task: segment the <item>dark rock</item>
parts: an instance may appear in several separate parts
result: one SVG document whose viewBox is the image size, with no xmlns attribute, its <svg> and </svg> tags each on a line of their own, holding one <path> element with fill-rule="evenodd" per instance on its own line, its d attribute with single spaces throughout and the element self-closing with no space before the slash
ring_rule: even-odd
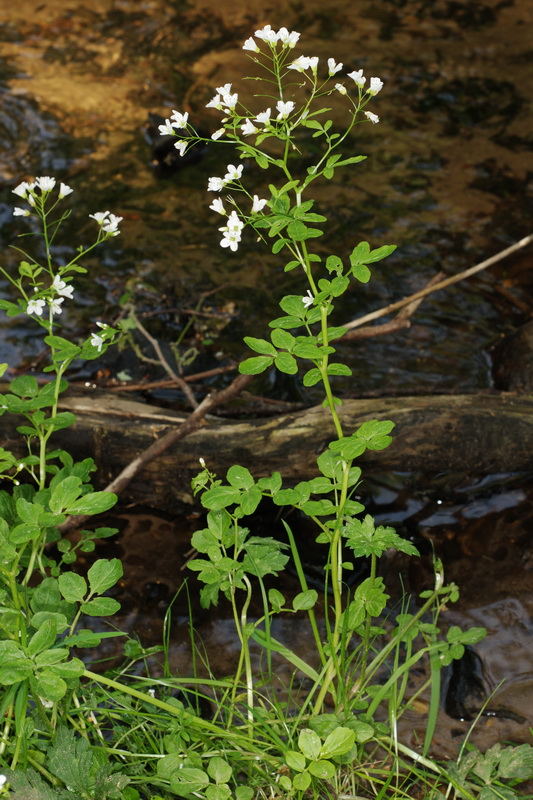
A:
<svg viewBox="0 0 533 800">
<path fill-rule="evenodd" d="M 492 352 L 494 385 L 500 391 L 533 392 L 533 321 L 527 323 L 511 334 L 504 337 Z"/>
<path fill-rule="evenodd" d="M 198 162 L 206 152 L 207 146 L 204 142 L 197 142 L 189 146 L 185 154 L 181 157 L 175 145 L 180 136 L 180 130 L 176 129 L 177 136 L 159 133 L 159 126 L 165 123 L 165 118 L 153 113 L 149 113 L 147 122 L 144 129 L 144 138 L 151 148 L 151 163 L 155 173 L 160 178 L 169 177 L 182 169 Z M 199 131 L 200 135 L 205 136 L 205 132 Z"/>
<path fill-rule="evenodd" d="M 443 709 L 450 717 L 464 721 L 470 721 L 475 718 L 482 708 L 487 698 L 487 694 L 484 682 L 482 661 L 473 649 L 466 647 L 462 657 L 453 661 L 445 670 L 443 685 Z"/>
</svg>

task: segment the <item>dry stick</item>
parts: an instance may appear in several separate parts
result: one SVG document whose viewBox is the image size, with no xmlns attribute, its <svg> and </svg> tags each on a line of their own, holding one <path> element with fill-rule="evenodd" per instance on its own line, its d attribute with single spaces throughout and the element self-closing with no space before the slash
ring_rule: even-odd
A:
<svg viewBox="0 0 533 800">
<path fill-rule="evenodd" d="M 146 449 L 120 472 L 118 476 L 106 487 L 105 491 L 119 493 L 124 490 L 139 471 L 149 462 L 161 454 L 171 446 L 199 428 L 207 414 L 213 409 L 233 398 L 250 383 L 254 376 L 239 374 L 227 388 L 207 395 L 204 399 L 190 415 L 177 429 L 173 429 L 156 441 Z M 91 516 L 71 516 L 58 528 L 63 535 L 79 527 L 88 520 Z"/>
<path fill-rule="evenodd" d="M 172 369 L 165 358 L 160 347 L 158 340 L 151 336 L 141 323 L 132 307 L 129 312 L 137 328 L 150 343 L 154 349 L 158 357 L 160 363 L 170 377 L 179 387 L 183 392 L 191 404 L 194 409 L 198 409 L 199 405 L 191 389 L 181 376 L 177 375 Z"/>
<path fill-rule="evenodd" d="M 481 271 L 506 258 L 518 250 L 533 242 L 533 234 L 525 237 L 504 250 L 480 263 L 462 272 L 450 277 L 431 286 L 427 286 L 423 289 L 405 298 L 350 322 L 342 326 L 349 330 L 356 328 L 372 320 L 379 318 L 405 306 L 414 301 L 425 297 L 430 294 L 467 278 Z"/>
<path fill-rule="evenodd" d="M 379 325 L 366 326 L 347 331 L 342 338 L 343 341 L 349 340 L 369 338 L 394 332 L 405 328 L 409 328 L 411 324 L 411 317 L 423 301 L 424 297 L 420 297 L 402 308 L 392 321 Z M 445 273 L 439 272 L 427 283 L 424 289 L 434 286 L 442 279 Z"/>
</svg>

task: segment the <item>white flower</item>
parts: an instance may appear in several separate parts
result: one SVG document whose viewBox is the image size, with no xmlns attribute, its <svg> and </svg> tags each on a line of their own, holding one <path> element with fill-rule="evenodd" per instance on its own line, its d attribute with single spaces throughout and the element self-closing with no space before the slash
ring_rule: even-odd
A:
<svg viewBox="0 0 533 800">
<path fill-rule="evenodd" d="M 330 77 L 334 75 L 342 69 L 343 65 L 341 62 L 337 64 L 333 58 L 329 58 L 327 64 L 328 62 L 328 68 L 329 72 L 328 73 Z"/>
<path fill-rule="evenodd" d="M 302 301 L 305 307 L 308 308 L 312 305 L 314 301 L 314 297 L 311 292 L 312 291 L 308 290 L 307 295 L 302 298 Z"/>
<path fill-rule="evenodd" d="M 300 37 L 300 33 L 294 31 L 290 32 L 285 27 L 281 27 L 277 34 L 278 40 L 283 44 L 291 48 L 294 48 Z"/>
<path fill-rule="evenodd" d="M 43 299 L 33 299 L 28 302 L 26 312 L 28 315 L 35 314 L 38 316 L 41 316 L 45 307 L 46 303 Z"/>
<path fill-rule="evenodd" d="M 363 75 L 363 69 L 360 70 L 352 72 L 348 74 L 348 77 L 352 78 L 359 87 L 363 87 L 367 79 Z"/>
<path fill-rule="evenodd" d="M 105 224 L 103 224 L 102 230 L 107 233 L 114 235 L 114 236 L 119 235 L 118 225 L 123 219 L 123 217 L 116 216 L 113 214 L 109 214 L 109 217 L 105 220 Z"/>
<path fill-rule="evenodd" d="M 48 300 L 51 310 L 52 315 L 57 314 L 61 314 L 62 312 L 61 304 L 64 302 L 64 297 L 57 298 Z"/>
<path fill-rule="evenodd" d="M 311 68 L 314 73 L 316 73 L 317 68 L 319 60 L 320 59 L 317 56 L 309 58 L 309 63 Z"/>
<path fill-rule="evenodd" d="M 174 143 L 174 147 L 179 151 L 180 156 L 183 156 L 187 147 L 188 143 L 188 142 L 183 140 L 179 140 Z"/>
<path fill-rule="evenodd" d="M 276 105 L 276 109 L 278 110 L 278 114 L 277 119 L 283 119 L 288 117 L 293 110 L 295 106 L 294 101 L 289 101 L 285 102 L 283 101 L 279 101 Z"/>
<path fill-rule="evenodd" d="M 222 110 L 222 106 L 221 99 L 219 94 L 216 94 L 209 103 L 206 104 L 206 108 L 212 107 L 217 109 L 218 110 Z"/>
<path fill-rule="evenodd" d="M 270 25 L 265 25 L 262 29 L 255 31 L 255 36 L 258 38 L 271 43 L 275 43 L 278 38 L 278 34 L 272 30 Z"/>
<path fill-rule="evenodd" d="M 370 77 L 370 85 L 367 91 L 371 96 L 375 96 L 379 92 L 383 86 L 383 82 L 380 78 L 374 77 Z"/>
<path fill-rule="evenodd" d="M 238 93 L 231 94 L 227 93 L 222 95 L 221 102 L 223 106 L 230 110 L 234 109 L 238 100 Z"/>
<path fill-rule="evenodd" d="M 101 352 L 102 347 L 104 343 L 104 338 L 95 333 L 91 333 L 90 343 L 92 346 L 97 348 L 98 352 Z"/>
<path fill-rule="evenodd" d="M 28 191 L 32 189 L 35 185 L 24 181 L 25 182 L 21 182 L 16 188 L 11 191 L 23 199 L 27 198 Z"/>
<path fill-rule="evenodd" d="M 187 127 L 188 120 L 188 116 L 189 116 L 188 112 L 183 113 L 173 110 L 170 118 L 173 122 L 173 126 L 178 129 L 182 129 Z"/>
<path fill-rule="evenodd" d="M 158 126 L 159 133 L 162 135 L 174 135 L 174 128 L 170 120 L 166 119 L 164 124 Z"/>
<path fill-rule="evenodd" d="M 59 275 L 55 275 L 51 288 L 59 295 L 64 297 L 68 297 L 69 299 L 73 299 L 73 292 L 74 290 L 72 285 L 68 285 L 66 282 L 61 279 Z"/>
<path fill-rule="evenodd" d="M 13 215 L 16 216 L 28 216 L 30 215 L 30 211 L 26 209 L 23 209 L 19 207 L 14 207 L 13 211 Z"/>
<path fill-rule="evenodd" d="M 227 83 L 222 86 L 216 88 L 216 92 L 222 96 L 231 93 L 232 84 L 231 83 Z"/>
<path fill-rule="evenodd" d="M 237 212 L 234 209 L 229 216 L 227 222 L 227 226 L 221 228 L 218 230 L 224 231 L 228 231 L 234 233 L 240 233 L 245 225 L 238 216 Z"/>
<path fill-rule="evenodd" d="M 241 232 L 244 225 L 235 211 L 232 211 L 228 219 L 228 224 L 218 229 L 224 234 L 220 244 L 223 247 L 229 247 L 232 251 L 236 251 L 241 238 Z"/>
<path fill-rule="evenodd" d="M 269 107 L 266 111 L 262 112 L 256 116 L 255 121 L 265 125 L 266 127 L 270 122 L 271 110 Z"/>
<path fill-rule="evenodd" d="M 363 112 L 367 118 L 374 124 L 377 124 L 379 121 L 379 116 L 368 111 Z"/>
<path fill-rule="evenodd" d="M 69 186 L 61 182 L 60 184 L 59 195 L 59 199 L 62 199 L 66 196 L 73 192 L 73 189 Z"/>
<path fill-rule="evenodd" d="M 212 141 L 213 140 L 217 140 L 225 134 L 225 128 L 220 128 L 214 132 L 211 136 Z"/>
<path fill-rule="evenodd" d="M 242 48 L 244 50 L 255 52 L 260 52 L 260 49 L 257 44 L 253 38 L 254 37 L 249 37 L 245 42 Z"/>
<path fill-rule="evenodd" d="M 208 186 L 207 191 L 214 191 L 219 192 L 225 187 L 226 183 L 224 179 L 215 177 L 208 178 Z"/>
<path fill-rule="evenodd" d="M 214 200 L 209 207 L 212 210 L 222 215 L 226 215 L 226 213 L 222 200 L 219 198 L 215 198 Z"/>
<path fill-rule="evenodd" d="M 7 781 L 7 778 L 4 774 L 0 775 L 0 788 L 1 788 L 5 785 Z"/>
<path fill-rule="evenodd" d="M 261 211 L 264 207 L 266 205 L 267 201 L 266 199 L 259 199 L 257 195 L 254 195 L 253 198 L 252 213 L 257 213 Z"/>
<path fill-rule="evenodd" d="M 104 222 L 106 218 L 110 214 L 109 210 L 104 212 L 97 212 L 94 214 L 90 214 L 89 217 L 94 219 L 99 225 L 103 225 Z"/>
<path fill-rule="evenodd" d="M 241 164 L 236 167 L 231 164 L 227 166 L 227 172 L 224 178 L 224 182 L 229 182 L 239 180 L 242 175 L 243 169 L 243 165 Z"/>
<path fill-rule="evenodd" d="M 42 177 L 38 177 L 35 182 L 42 192 L 50 191 L 54 188 L 56 181 L 53 177 L 44 176 Z"/>
<path fill-rule="evenodd" d="M 343 95 L 347 95 L 347 91 L 344 85 L 339 83 L 338 83 L 336 84 L 335 85 L 335 89 L 340 93 Z"/>
<path fill-rule="evenodd" d="M 303 72 L 310 67 L 310 63 L 311 59 L 309 57 L 303 56 L 300 56 L 288 66 L 288 69 L 293 69 L 299 72 Z"/>
<path fill-rule="evenodd" d="M 28 194 L 27 198 L 26 199 L 30 206 L 35 207 L 35 203 L 36 203 L 34 196 L 32 194 Z"/>
<path fill-rule="evenodd" d="M 258 132 L 258 130 L 249 119 L 245 119 L 245 121 L 241 128 L 243 135 L 250 135 Z"/>
<path fill-rule="evenodd" d="M 149 689 L 148 690 L 148 694 L 153 698 L 155 698 L 155 689 L 151 688 Z"/>
</svg>

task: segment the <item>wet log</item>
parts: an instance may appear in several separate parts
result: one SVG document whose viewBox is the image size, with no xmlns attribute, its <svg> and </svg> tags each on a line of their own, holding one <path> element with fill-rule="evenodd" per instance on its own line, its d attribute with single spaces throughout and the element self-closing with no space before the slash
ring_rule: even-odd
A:
<svg viewBox="0 0 533 800">
<path fill-rule="evenodd" d="M 392 419 L 395 423 L 392 445 L 384 451 L 366 453 L 357 463 L 368 471 L 457 471 L 479 474 L 533 470 L 533 396 L 508 393 L 487 393 L 471 395 L 424 396 L 346 400 L 339 411 L 346 434 L 368 419 Z M 280 470 L 288 484 L 316 475 L 315 459 L 333 436 L 333 428 L 327 412 L 319 406 L 300 412 L 265 418 L 239 420 L 210 416 L 199 429 L 147 465 L 129 486 L 123 499 L 172 512 L 182 504 L 191 502 L 190 479 L 199 469 L 199 457 L 204 458 L 210 469 L 223 477 L 228 467 L 235 463 L 248 467 L 257 478 Z M 102 489 L 132 460 L 157 439 L 182 422 L 185 417 L 175 412 L 126 400 L 114 394 L 96 392 L 82 395 L 68 394 L 62 401 L 60 409 L 74 411 L 78 420 L 73 427 L 56 432 L 50 442 L 56 447 L 65 447 L 77 460 L 91 455 L 99 468 L 93 484 Z M 0 417 L 0 433 L 3 446 L 21 454 L 20 440 L 9 414 Z"/>
</svg>

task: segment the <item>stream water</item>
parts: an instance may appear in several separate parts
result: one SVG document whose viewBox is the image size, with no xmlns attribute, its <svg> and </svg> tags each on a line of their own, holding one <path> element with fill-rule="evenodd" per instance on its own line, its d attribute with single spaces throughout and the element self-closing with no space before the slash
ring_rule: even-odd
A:
<svg viewBox="0 0 533 800">
<path fill-rule="evenodd" d="M 229 365 L 242 354 L 241 335 L 264 331 L 266 320 L 278 315 L 277 294 L 302 289 L 294 272 L 283 274 L 283 262 L 248 238 L 235 254 L 222 250 L 205 189 L 208 176 L 222 174 L 229 158 L 211 147 L 198 163 L 161 177 L 145 137 L 148 115 L 188 108 L 200 127 L 213 132 L 219 116 L 204 107 L 217 85 L 232 81 L 246 97 L 251 85 L 239 82 L 248 65 L 241 42 L 265 23 L 301 31 L 303 51 L 382 77 L 385 87 L 373 107 L 381 120 L 378 126 L 359 126 L 349 146 L 369 158 L 357 168 L 317 187 L 317 210 L 329 215 L 330 228 L 316 252 L 348 253 L 359 240 L 399 245 L 394 255 L 375 270 L 375 280 L 351 293 L 339 307 L 340 323 L 418 290 L 439 270 L 452 275 L 530 234 L 533 178 L 531 2 L 523 0 L 332 0 L 326 6 L 317 0 L 197 1 L 77 0 L 19 1 L 0 11 L 0 243 L 4 266 L 18 263 L 9 245 L 25 223 L 12 217 L 13 189 L 21 180 L 49 173 L 73 186 L 73 212 L 56 257 L 92 236 L 86 215 L 105 208 L 123 217 L 122 233 L 88 263 L 89 275 L 79 281 L 76 306 L 61 317 L 70 335 L 85 335 L 97 319 L 111 321 L 121 313 L 120 298 L 129 293 L 149 330 L 168 348 L 190 322 L 182 347 L 198 353 L 189 371 Z M 532 492 L 529 476 L 395 476 L 374 476 L 367 490 L 377 513 L 389 522 L 412 527 L 445 558 L 447 577 L 460 583 L 463 598 L 447 619 L 489 627 L 490 635 L 477 649 L 482 658 L 487 692 L 506 679 L 493 703 L 522 717 L 484 717 L 478 729 L 482 745 L 505 738 L 525 742 L 533 710 L 532 611 Z M 355 370 L 348 396 L 489 390 L 493 387 L 491 353 L 494 344 L 532 316 L 530 249 L 473 279 L 433 296 L 420 307 L 409 330 L 341 347 L 341 358 Z M 180 569 L 193 523 L 132 513 L 116 547 L 125 558 L 128 625 L 149 639 L 160 629 L 161 611 L 181 579 Z M 0 320 L 0 359 L 20 369 L 40 370 L 41 345 L 30 319 Z M 165 376 L 126 350 L 72 374 L 90 385 L 122 377 L 158 379 Z M 205 616 L 196 608 L 198 627 L 217 648 L 221 669 L 236 646 L 224 619 Z M 442 715 L 441 750 L 451 752 L 469 724 Z M 279 399 L 300 399 L 297 380 L 258 383 L 258 390 Z M 187 655 L 178 611 L 173 655 L 177 669 L 186 669 Z M 183 396 L 168 388 L 145 398 L 184 408 Z M 423 559 L 408 575 L 414 589 L 424 587 L 429 568 Z M 262 173 L 248 164 L 247 173 L 261 194 Z M 334 122 L 342 117 L 339 97 L 331 102 Z M 423 721 L 411 718 L 408 727 L 415 731 Z M 297 634 L 287 626 L 283 634 L 293 641 Z M 192 313 L 203 297 L 203 316 Z M 147 570 L 146 551 L 154 556 Z"/>
</svg>

